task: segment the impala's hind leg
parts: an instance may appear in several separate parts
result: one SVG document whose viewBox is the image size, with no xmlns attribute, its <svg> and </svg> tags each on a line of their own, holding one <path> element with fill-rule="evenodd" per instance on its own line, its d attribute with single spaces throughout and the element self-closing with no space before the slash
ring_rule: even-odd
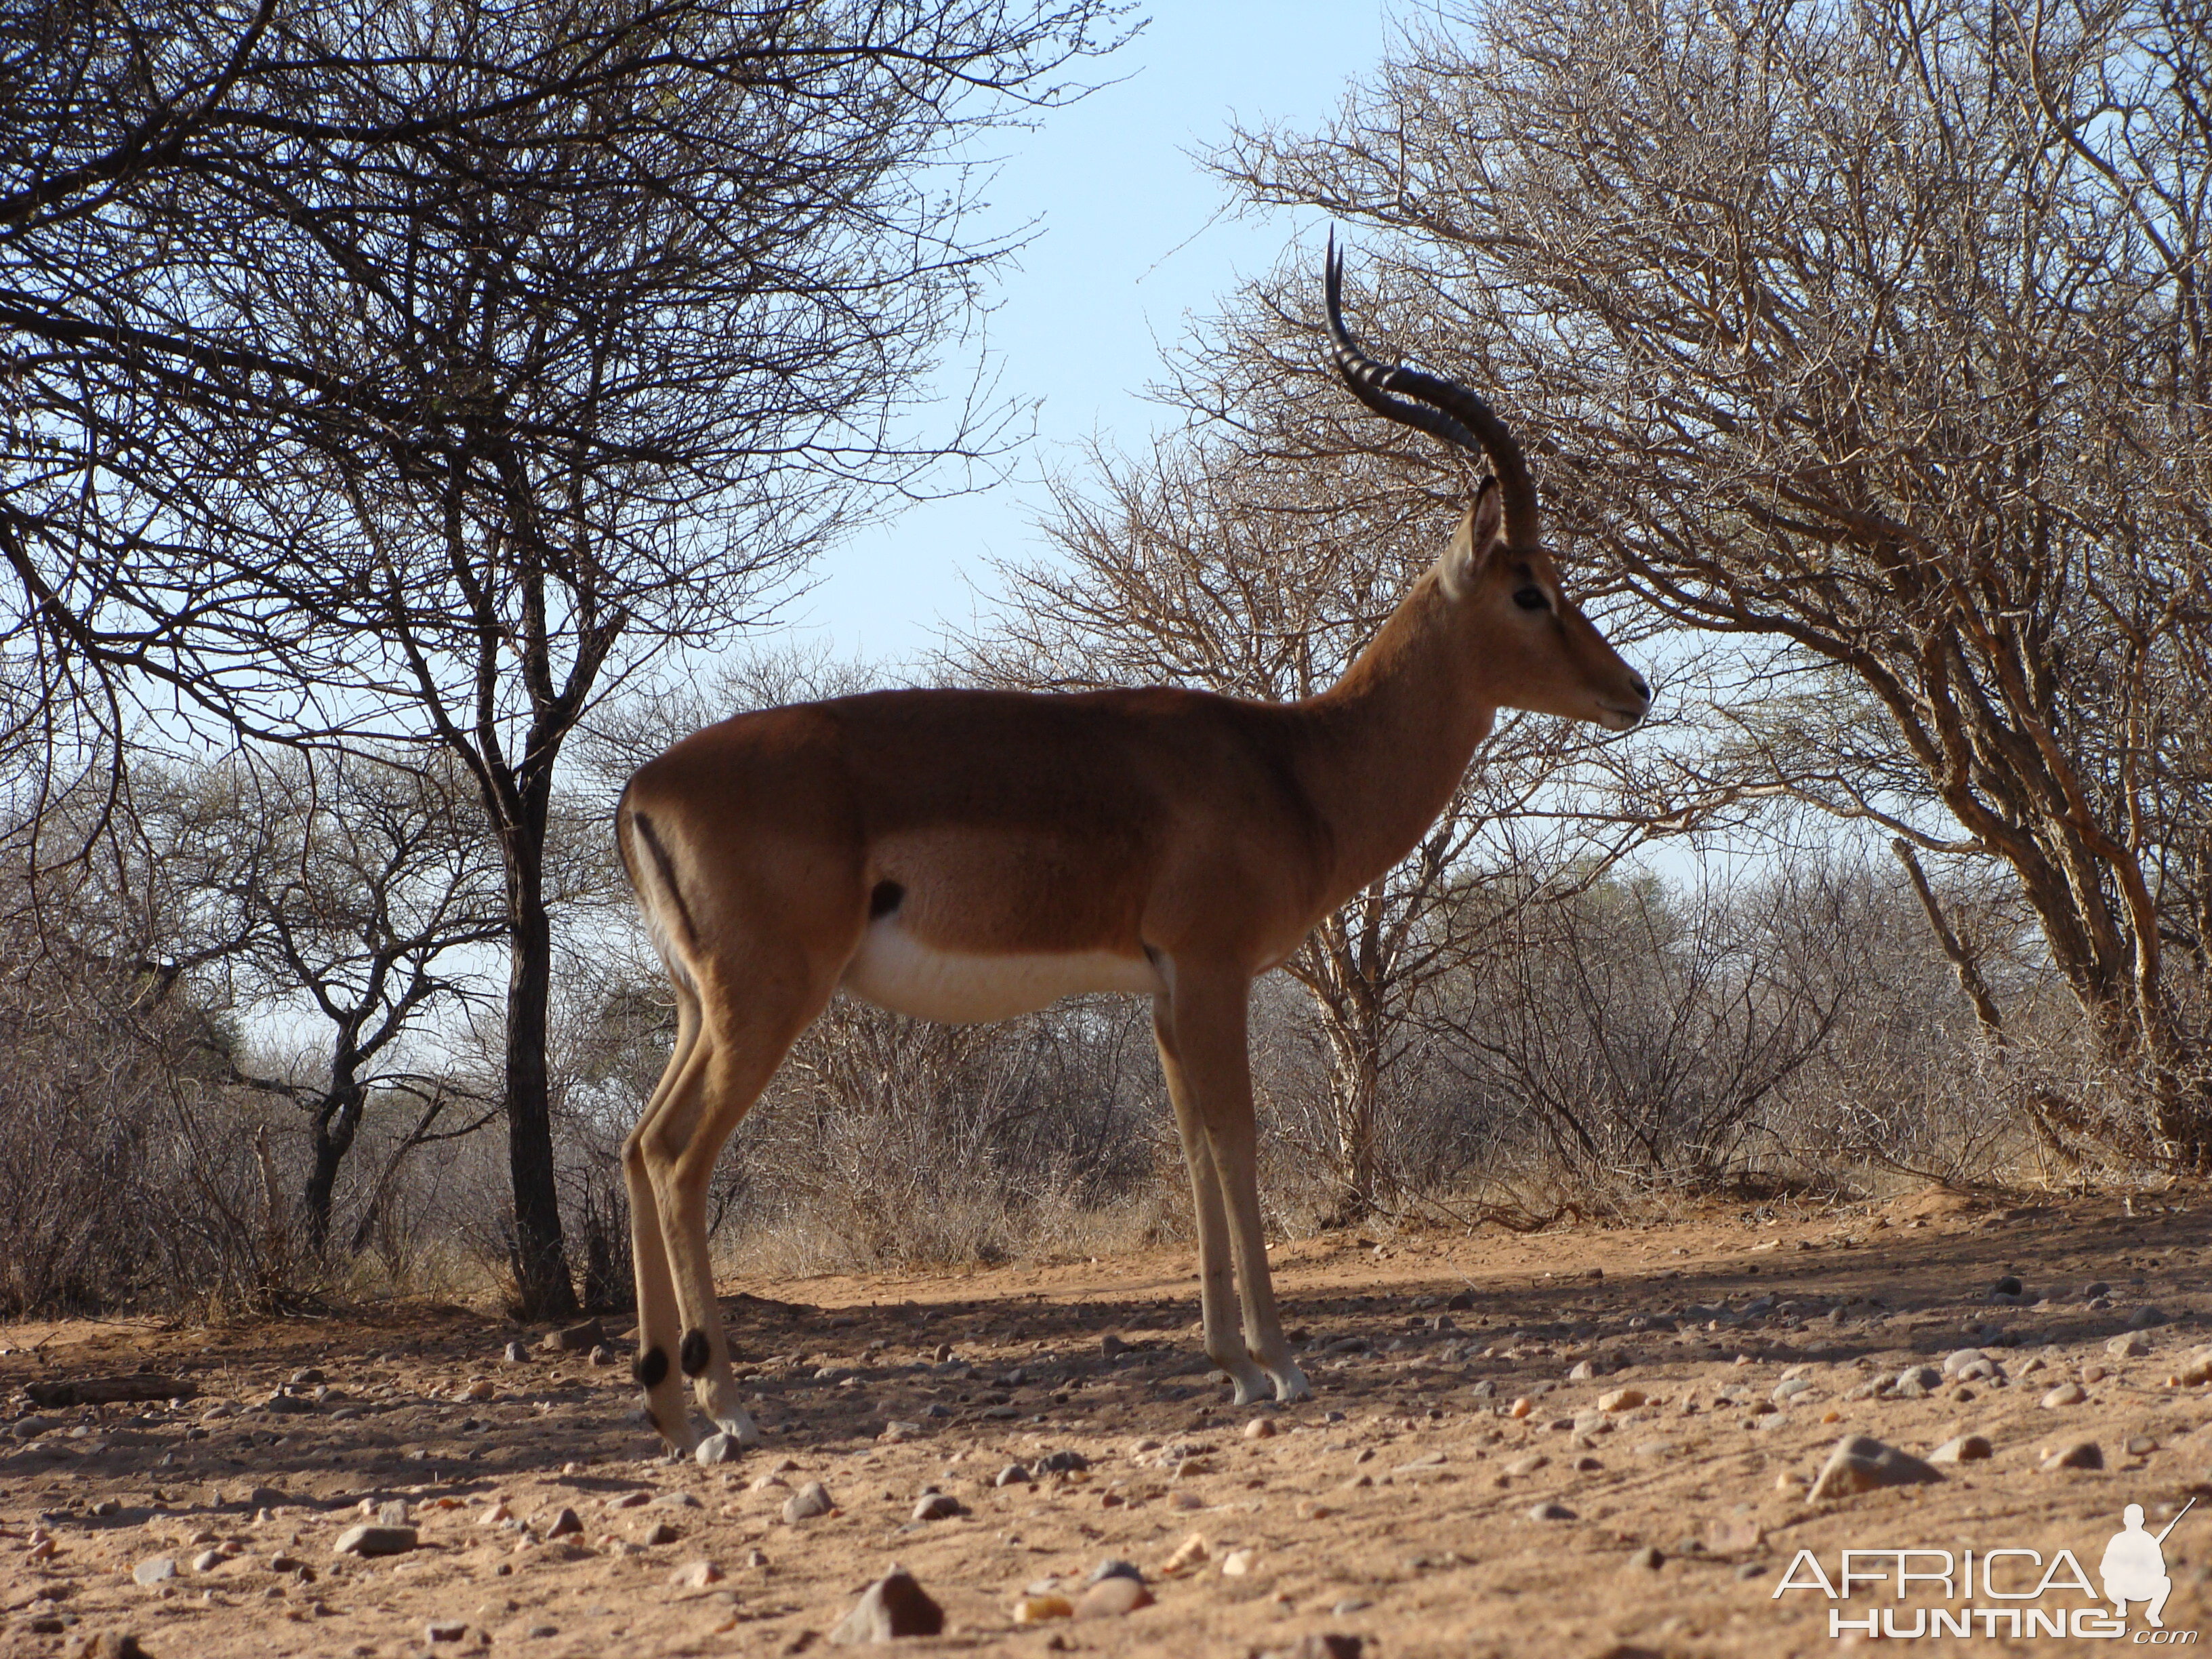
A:
<svg viewBox="0 0 2212 1659">
<path fill-rule="evenodd" d="M 671 1059 L 641 1118 L 624 1142 L 623 1167 L 629 1206 L 634 1268 L 639 1318 L 637 1357 L 632 1372 L 643 1390 L 643 1410 L 673 1456 L 690 1451 L 694 1440 L 683 1401 L 682 1383 L 674 1362 L 681 1335 L 681 1311 L 666 1250 L 662 1222 L 645 1155 L 644 1130 L 667 1100 L 697 1051 L 702 1025 L 698 999 L 680 980 L 677 984 L 678 1031 Z"/>
<path fill-rule="evenodd" d="M 771 965 L 755 960 L 732 970 L 732 983 L 712 978 L 700 985 L 702 1033 L 697 1047 L 658 1109 L 639 1128 L 642 1163 L 657 1212 L 683 1329 L 673 1355 L 682 1375 L 691 1379 L 700 1407 L 720 1428 L 745 1444 L 757 1443 L 758 1431 L 741 1406 L 714 1285 L 707 1226 L 708 1183 L 720 1150 L 768 1083 L 792 1043 L 825 1006 L 836 984 L 836 971 L 811 965 L 794 952 L 793 958 Z"/>
</svg>

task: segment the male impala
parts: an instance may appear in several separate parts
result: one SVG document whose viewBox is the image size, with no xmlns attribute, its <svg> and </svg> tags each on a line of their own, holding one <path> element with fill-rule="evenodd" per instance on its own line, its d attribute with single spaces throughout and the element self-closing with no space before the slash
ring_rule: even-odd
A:
<svg viewBox="0 0 2212 1659">
<path fill-rule="evenodd" d="M 647 926 L 673 981 L 679 1022 L 672 1060 L 624 1149 L 641 1316 L 638 1375 L 650 1419 L 673 1453 L 693 1444 L 677 1366 L 714 1422 L 743 1444 L 758 1440 L 731 1375 L 708 1257 L 705 1195 L 718 1152 L 797 1037 L 840 988 L 888 1009 L 945 1022 L 1006 1018 L 1079 992 L 1150 994 L 1159 1054 L 1194 1190 L 1206 1353 L 1233 1379 L 1237 1402 L 1309 1395 L 1277 1317 L 1259 1210 L 1245 1019 L 1252 981 L 1290 957 L 1317 921 L 1406 855 L 1447 801 L 1501 706 L 1631 729 L 1648 711 L 1650 690 L 1561 592 L 1519 447 L 1491 408 L 1466 387 L 1368 358 L 1340 318 L 1340 260 L 1331 249 L 1326 293 L 1335 363 L 1352 392 L 1376 411 L 1489 456 L 1492 469 L 1451 543 L 1334 688 L 1306 701 L 1275 706 L 1170 687 L 1054 696 L 956 690 L 885 691 L 744 714 L 695 733 L 635 775 L 617 812 L 617 837 Z"/>
</svg>

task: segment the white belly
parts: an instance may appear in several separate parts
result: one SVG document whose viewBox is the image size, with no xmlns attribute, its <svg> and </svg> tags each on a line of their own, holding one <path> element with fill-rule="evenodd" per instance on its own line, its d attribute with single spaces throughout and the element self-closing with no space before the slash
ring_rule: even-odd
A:
<svg viewBox="0 0 2212 1659">
<path fill-rule="evenodd" d="M 841 981 L 847 992 L 881 1007 L 947 1024 L 999 1020 L 1034 1011 L 1067 995 L 1102 992 L 1164 993 L 1167 988 L 1148 958 L 1097 952 L 969 955 L 939 950 L 917 940 L 891 915 L 872 921 Z"/>
</svg>

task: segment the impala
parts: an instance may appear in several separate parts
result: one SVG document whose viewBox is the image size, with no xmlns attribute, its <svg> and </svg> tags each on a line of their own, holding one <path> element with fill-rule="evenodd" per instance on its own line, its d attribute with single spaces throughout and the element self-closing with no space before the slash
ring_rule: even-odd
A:
<svg viewBox="0 0 2212 1659">
<path fill-rule="evenodd" d="M 1335 364 L 1352 392 L 1379 413 L 1487 456 L 1492 469 L 1448 546 L 1332 689 L 1302 702 L 1273 705 L 1172 687 L 1049 696 L 963 689 L 886 691 L 746 714 L 696 732 L 641 769 L 627 785 L 617 815 L 618 842 L 647 924 L 673 982 L 678 1027 L 669 1065 L 624 1147 L 640 1316 L 637 1375 L 649 1418 L 673 1455 L 693 1446 L 682 1377 L 709 1419 L 743 1445 L 758 1443 L 732 1376 L 708 1256 L 706 1197 L 717 1153 L 799 1035 L 840 990 L 885 1008 L 943 1022 L 1008 1018 L 1076 993 L 1132 992 L 1151 996 L 1157 1045 L 1194 1191 L 1206 1354 L 1233 1380 L 1237 1402 L 1307 1396 L 1273 1298 L 1256 1183 L 1246 1010 L 1254 979 L 1289 958 L 1319 920 L 1402 859 L 1445 805 L 1502 706 L 1631 729 L 1649 710 L 1650 691 L 1562 592 L 1520 447 L 1485 400 L 1461 385 L 1370 359 L 1347 333 L 1340 314 L 1341 260 L 1331 246 L 1325 285 Z"/>
</svg>

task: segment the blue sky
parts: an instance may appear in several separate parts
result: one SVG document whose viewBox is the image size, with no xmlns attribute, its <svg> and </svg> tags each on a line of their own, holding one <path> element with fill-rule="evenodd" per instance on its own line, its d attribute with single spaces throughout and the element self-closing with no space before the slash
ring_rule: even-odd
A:
<svg viewBox="0 0 2212 1659">
<path fill-rule="evenodd" d="M 1176 416 L 1145 399 L 1144 388 L 1158 377 L 1160 354 L 1248 275 L 1271 267 L 1298 225 L 1286 216 L 1237 221 L 1224 216 L 1225 196 L 1191 156 L 1225 137 L 1232 118 L 1316 125 L 1382 54 L 1388 28 L 1385 0 L 1182 0 L 1158 7 L 1138 39 L 1101 67 L 1119 79 L 1072 107 L 1045 115 L 1038 129 L 994 135 L 1004 164 L 985 190 L 977 229 L 999 235 L 1035 220 L 1040 234 L 1004 270 L 988 337 L 1000 397 L 1037 404 L 1035 441 L 1015 460 L 1013 477 L 984 493 L 920 504 L 843 542 L 815 566 L 812 588 L 785 608 L 780 618 L 841 654 L 889 665 L 917 662 L 936 644 L 945 622 L 966 623 L 990 580 L 989 560 L 1027 557 L 1043 550 L 1033 522 L 1049 505 L 1044 474 L 1079 466 L 1079 446 L 1094 435 L 1110 447 L 1135 450 Z M 948 362 L 944 385 L 963 389 L 974 370 L 973 352 Z"/>
</svg>

